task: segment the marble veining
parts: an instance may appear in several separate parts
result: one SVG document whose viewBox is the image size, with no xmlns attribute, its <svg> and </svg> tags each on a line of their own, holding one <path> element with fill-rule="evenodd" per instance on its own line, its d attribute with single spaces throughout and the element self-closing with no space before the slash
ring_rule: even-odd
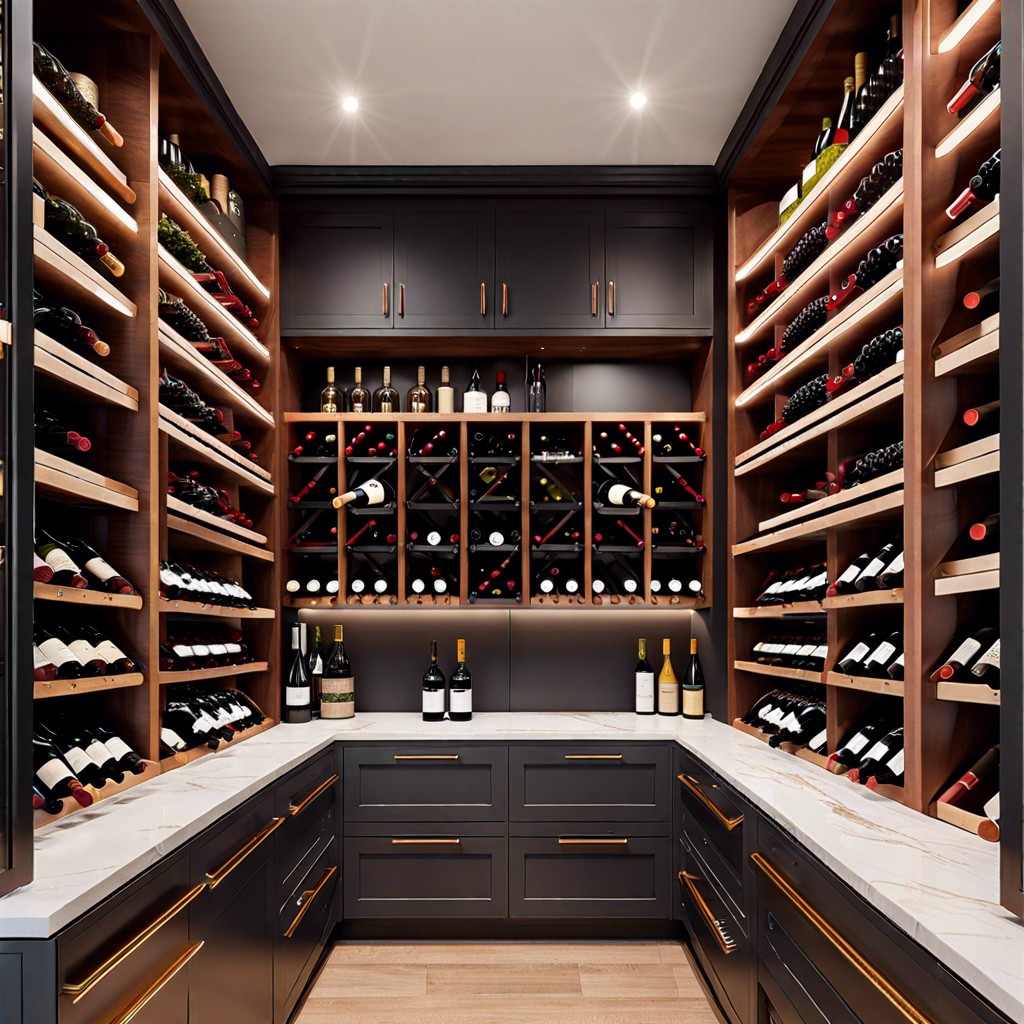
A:
<svg viewBox="0 0 1024 1024">
<path fill-rule="evenodd" d="M 43 938 L 51 936 L 255 793 L 337 740 L 421 742 L 479 740 L 675 740 L 694 753 L 779 824 L 846 883 L 963 980 L 1014 1020 L 1024 1020 L 1024 924 L 998 906 L 998 846 L 908 809 L 801 760 L 782 754 L 722 723 L 604 713 L 478 713 L 471 722 L 424 724 L 416 714 L 366 714 L 346 722 L 316 722 L 300 726 L 281 725 L 224 752 L 206 757 L 36 832 L 34 882 L 0 900 L 0 938 Z"/>
</svg>

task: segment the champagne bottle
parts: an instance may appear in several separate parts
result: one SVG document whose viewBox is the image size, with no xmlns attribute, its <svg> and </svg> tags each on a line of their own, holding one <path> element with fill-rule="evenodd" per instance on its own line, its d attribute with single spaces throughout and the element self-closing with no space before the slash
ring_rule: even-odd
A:
<svg viewBox="0 0 1024 1024">
<path fill-rule="evenodd" d="M 680 714 L 680 686 L 671 661 L 670 649 L 671 643 L 670 638 L 665 637 L 663 641 L 663 650 L 664 660 L 658 681 L 658 715 L 673 716 Z"/>
<path fill-rule="evenodd" d="M 704 719 L 704 676 L 697 651 L 698 642 L 696 638 L 691 638 L 690 645 L 690 662 L 687 668 L 682 684 L 682 713 L 684 718 L 693 719 Z"/>
<path fill-rule="evenodd" d="M 437 391 L 437 411 L 441 414 L 453 414 L 455 411 L 455 392 L 450 383 L 450 371 L 448 366 L 442 366 L 441 371 L 441 381 Z"/>
<path fill-rule="evenodd" d="M 626 506 L 637 506 L 641 508 L 654 508 L 656 503 L 654 498 L 625 484 L 612 480 L 606 480 L 600 486 L 597 493 L 597 500 L 605 505 Z"/>
<path fill-rule="evenodd" d="M 635 713 L 639 715 L 650 715 L 655 713 L 655 683 L 653 669 L 647 658 L 647 643 L 646 638 L 640 638 L 638 644 L 638 660 L 635 670 Z"/>
<path fill-rule="evenodd" d="M 354 370 L 354 384 L 349 394 L 350 411 L 357 413 L 367 413 L 371 411 L 372 407 L 371 397 L 368 390 L 363 386 L 362 375 L 362 368 L 357 366 Z"/>
<path fill-rule="evenodd" d="M 326 372 L 326 378 L 327 382 L 325 388 L 321 391 L 320 406 L 321 413 L 337 413 L 340 411 L 339 404 L 339 392 L 335 384 L 335 367 L 329 366 Z"/>
<path fill-rule="evenodd" d="M 374 392 L 372 406 L 373 412 L 382 413 L 396 413 L 400 411 L 400 398 L 397 391 L 391 385 L 391 366 L 383 367 L 382 386 Z"/>
<path fill-rule="evenodd" d="M 354 677 L 345 646 L 343 625 L 336 624 L 333 631 L 334 643 L 323 670 L 320 713 L 322 718 L 329 719 L 349 718 L 354 716 L 355 705 L 354 698 Z"/>
<path fill-rule="evenodd" d="M 357 508 L 387 504 L 393 501 L 395 496 L 390 484 L 384 481 L 373 479 L 366 481 L 355 488 L 333 499 L 333 506 L 338 509 L 348 505 Z"/>
<path fill-rule="evenodd" d="M 300 635 L 300 624 L 292 625 L 292 636 L 291 641 L 292 659 L 285 686 L 284 721 L 293 724 L 311 721 L 311 687 L 312 683 L 307 662 L 302 650 Z"/>
<path fill-rule="evenodd" d="M 479 371 L 475 366 L 469 384 L 463 396 L 463 413 L 486 413 L 488 409 L 488 403 L 487 394 L 481 388 Z"/>
<path fill-rule="evenodd" d="M 429 413 L 433 411 L 432 393 L 425 383 L 425 366 L 417 366 L 417 383 L 407 392 L 406 411 L 410 413 Z"/>
<path fill-rule="evenodd" d="M 466 640 L 460 637 L 457 641 L 457 666 L 449 681 L 449 718 L 453 721 L 468 721 L 472 719 L 472 680 L 471 675 L 466 665 Z"/>
<path fill-rule="evenodd" d="M 437 652 L 437 641 L 432 639 L 430 650 L 430 664 L 423 677 L 422 686 L 422 721 L 434 722 L 443 721 L 445 714 L 445 678 L 438 665 Z"/>
</svg>

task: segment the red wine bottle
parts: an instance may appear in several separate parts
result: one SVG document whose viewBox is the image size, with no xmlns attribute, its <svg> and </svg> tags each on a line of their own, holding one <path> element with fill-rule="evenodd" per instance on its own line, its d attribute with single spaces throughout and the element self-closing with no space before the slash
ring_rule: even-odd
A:
<svg viewBox="0 0 1024 1024">
<path fill-rule="evenodd" d="M 974 64 L 966 80 L 947 104 L 947 112 L 957 114 L 961 117 L 970 111 L 984 95 L 993 91 L 1000 83 L 1001 41 L 999 41 Z"/>
<path fill-rule="evenodd" d="M 135 595 L 135 589 L 132 584 L 106 561 L 97 551 L 80 538 L 67 537 L 62 540 L 63 549 L 94 579 L 97 588 L 112 593 L 127 595 Z"/>
<path fill-rule="evenodd" d="M 961 216 L 968 208 L 978 200 L 985 202 L 993 201 L 1000 192 L 1001 150 L 997 150 L 994 154 L 982 163 L 976 173 L 970 180 L 967 186 L 946 210 L 947 217 L 954 220 Z"/>
<path fill-rule="evenodd" d="M 998 771 L 999 761 L 999 745 L 993 745 L 982 756 L 973 763 L 971 767 L 938 798 L 937 802 L 953 805 L 957 805 L 963 802 L 979 783 Z"/>
<path fill-rule="evenodd" d="M 42 738 L 33 736 L 33 746 L 34 786 L 43 799 L 42 808 L 49 813 L 58 814 L 63 806 L 63 798 L 71 796 L 81 807 L 89 807 L 93 802 L 93 796 L 84 789 L 80 781 L 52 743 Z"/>
<path fill-rule="evenodd" d="M 57 540 L 41 529 L 36 542 L 36 551 L 53 571 L 49 582 L 54 585 L 84 589 L 89 585 L 78 564 Z"/>
<path fill-rule="evenodd" d="M 999 278 L 994 278 L 981 287 L 966 293 L 963 298 L 963 304 L 966 309 L 978 312 L 979 318 L 983 320 L 993 315 L 999 311 L 999 305 L 1000 285 Z"/>
<path fill-rule="evenodd" d="M 830 756 L 826 766 L 829 771 L 835 774 L 842 774 L 859 765 L 866 752 L 876 741 L 889 733 L 892 728 L 892 723 L 883 717 L 869 720 L 849 734 L 837 751 Z"/>
<path fill-rule="evenodd" d="M 847 772 L 847 778 L 852 782 L 867 786 L 872 789 L 882 784 L 897 785 L 902 784 L 904 771 L 904 727 L 897 727 L 880 739 L 871 747 L 858 767 Z"/>
</svg>

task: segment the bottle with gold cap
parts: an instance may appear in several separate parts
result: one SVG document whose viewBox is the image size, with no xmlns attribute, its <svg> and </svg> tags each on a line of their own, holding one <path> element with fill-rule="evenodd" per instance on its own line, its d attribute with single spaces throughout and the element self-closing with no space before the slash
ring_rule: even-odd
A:
<svg viewBox="0 0 1024 1024">
<path fill-rule="evenodd" d="M 335 369 L 332 365 L 327 368 L 327 383 L 321 394 L 321 412 L 326 413 L 337 413 L 340 411 L 339 404 L 340 394 L 335 382 Z"/>
<path fill-rule="evenodd" d="M 704 719 L 704 677 L 697 651 L 698 640 L 691 637 L 690 646 L 691 659 L 682 684 L 682 713 L 684 718 L 693 719 Z"/>
<path fill-rule="evenodd" d="M 658 680 L 658 714 L 665 716 L 675 716 L 680 714 L 680 685 L 672 664 L 670 651 L 671 641 L 666 636 L 663 640 L 663 649 L 664 661 Z"/>
</svg>

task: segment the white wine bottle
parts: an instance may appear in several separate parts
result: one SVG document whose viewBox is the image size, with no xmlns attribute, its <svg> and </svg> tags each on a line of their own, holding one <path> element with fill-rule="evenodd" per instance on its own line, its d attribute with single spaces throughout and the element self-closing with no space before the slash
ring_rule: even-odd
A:
<svg viewBox="0 0 1024 1024">
<path fill-rule="evenodd" d="M 647 658 L 647 643 L 646 638 L 640 638 L 638 644 L 638 660 L 635 671 L 635 713 L 639 715 L 649 715 L 655 713 L 655 690 L 653 669 Z"/>
<path fill-rule="evenodd" d="M 450 371 L 448 366 L 442 366 L 441 371 L 441 381 L 436 393 L 437 401 L 437 411 L 441 414 L 451 414 L 455 412 L 455 391 L 450 382 Z"/>
<path fill-rule="evenodd" d="M 665 716 L 677 716 L 680 712 L 680 685 L 672 664 L 670 652 L 671 641 L 667 637 L 663 639 L 663 649 L 664 661 L 658 680 L 658 714 Z"/>
</svg>

